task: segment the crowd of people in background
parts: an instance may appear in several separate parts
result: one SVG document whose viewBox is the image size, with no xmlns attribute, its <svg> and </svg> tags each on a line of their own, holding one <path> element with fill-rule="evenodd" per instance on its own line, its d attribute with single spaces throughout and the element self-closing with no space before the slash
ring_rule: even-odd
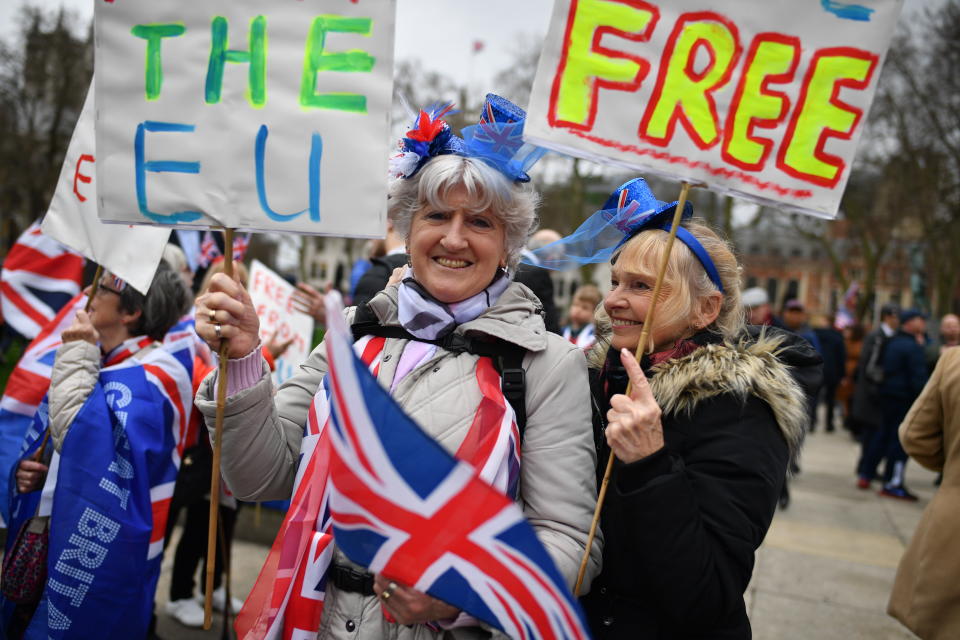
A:
<svg viewBox="0 0 960 640">
<path fill-rule="evenodd" d="M 381 337 L 377 374 L 402 406 L 442 443 L 454 432 L 469 440 L 479 417 L 461 399 L 496 389 L 478 379 L 489 343 L 508 343 L 525 375 L 522 397 L 494 397 L 514 410 L 514 424 L 497 420 L 518 442 L 500 452 L 475 452 L 504 460 L 472 459 L 478 468 L 509 468 L 496 487 L 520 502 L 566 580 L 573 582 L 608 455 L 616 458 L 612 491 L 601 517 L 603 536 L 588 554 L 584 606 L 597 637 L 624 638 L 670 626 L 684 637 L 750 637 L 742 595 L 752 575 L 754 556 L 777 510 L 790 507 L 789 477 L 801 473 L 801 446 L 810 433 L 846 431 L 861 444 L 859 460 L 850 462 L 857 488 L 895 499 L 917 501 L 904 482 L 908 457 L 941 471 L 954 454 L 960 318 L 948 313 L 931 336 L 924 312 L 883 305 L 877 327 L 838 324 L 836 317 L 812 312 L 793 296 L 776 309 L 764 288 L 740 289 L 740 268 L 730 245 L 685 209 L 679 250 L 670 254 L 661 309 L 643 346 L 639 342 L 673 204 L 657 200 L 640 177 L 622 185 L 595 216 L 617 217 L 622 239 L 581 260 L 610 264 L 611 283 L 577 285 L 568 308 L 558 307 L 548 266 L 570 259 L 573 238 L 545 228 L 531 234 L 538 197 L 519 175 L 455 150 L 438 152 L 392 185 L 385 239 L 369 242 L 343 293 L 353 324 Z M 63 336 L 53 369 L 48 408 L 37 413 L 52 440 L 33 439 L 16 465 L 12 526 L 23 532 L 59 516 L 44 510 L 40 492 L 52 467 L 70 474 L 69 433 L 83 429 L 88 404 L 115 411 L 113 368 L 124 363 L 124 381 L 142 370 L 183 383 L 174 398 L 150 396 L 127 427 L 151 484 L 129 499 L 150 505 L 152 535 L 131 536 L 132 552 L 150 558 L 144 573 L 151 606 L 164 548 L 182 519 L 165 612 L 185 627 L 201 627 L 205 586 L 196 577 L 199 566 L 206 572 L 210 503 L 218 504 L 221 529 L 213 562 L 213 608 L 230 614 L 242 605 L 229 591 L 228 559 L 242 500 L 288 499 L 300 480 L 301 442 L 328 364 L 318 348 L 292 380 L 275 390 L 269 374 L 290 343 L 261 337 L 243 262 L 227 278 L 222 257 L 195 274 L 180 247 L 170 244 L 149 293 L 144 296 L 107 271 L 87 313 L 81 310 Z M 325 584 L 329 613 L 347 619 L 346 634 L 327 630 L 321 637 L 350 637 L 363 626 L 365 637 L 422 637 L 408 630 L 422 622 L 438 638 L 444 629 L 473 628 L 479 621 L 446 603 L 374 574 L 334 550 Z M 910 599 L 917 592 L 943 608 L 943 596 L 920 567 L 949 537 L 953 504 L 944 496 L 920 524 L 936 533 L 913 543 L 902 565 L 889 610 L 913 629 L 925 629 L 930 617 Z M 221 492 L 209 495 L 216 349 L 229 338 L 229 380 Z M 318 325 L 313 347 L 321 342 L 331 286 L 292 280 L 294 312 L 311 315 Z M 7 593 L 2 612 L 7 638 L 23 637 L 38 603 L 12 601 Z M 137 430 L 136 422 L 164 421 L 162 442 L 153 442 Z M 161 357 L 163 347 L 187 339 L 190 358 Z M 283 606 L 298 617 L 311 605 L 293 596 Z M 433 369 L 430 384 L 410 373 L 428 361 Z M 459 406 L 452 430 L 444 412 L 423 407 Z M 146 637 L 155 638 L 156 616 L 146 612 Z M 626 198 L 639 204 L 634 210 L 614 204 Z M 951 470 L 942 481 L 950 487 L 959 480 Z"/>
<path fill-rule="evenodd" d="M 823 358 L 821 388 L 805 387 L 803 433 L 845 431 L 860 443 L 861 454 L 855 465 L 855 485 L 864 490 L 876 486 L 882 496 L 911 501 L 917 500 L 903 481 L 909 453 L 925 466 L 941 470 L 950 447 L 931 448 L 925 429 L 943 429 L 942 409 L 930 408 L 947 397 L 950 391 L 933 392 L 927 382 L 946 389 L 955 387 L 957 364 L 951 365 L 960 345 L 960 318 L 953 313 L 941 317 L 936 332 L 928 331 L 927 317 L 920 310 L 884 305 L 875 329 L 856 324 L 838 328 L 832 315 L 810 314 L 800 299 L 787 300 L 776 314 L 766 291 L 754 287 L 743 291 L 740 300 L 747 324 L 779 328 L 794 335 Z M 184 626 L 199 627 L 203 622 L 203 590 L 195 571 L 206 564 L 206 539 L 209 508 L 210 448 L 200 412 L 192 409 L 180 470 L 166 522 L 165 540 L 170 540 L 174 525 L 180 520 L 183 529 L 173 556 L 173 572 L 165 611 Z M 532 309 L 549 330 L 588 355 L 601 335 L 610 332 L 609 319 L 603 311 L 606 295 L 593 283 L 578 285 L 565 312 L 556 308 L 549 271 L 536 266 L 537 251 L 561 238 L 555 231 L 541 230 L 522 251 L 529 258 L 516 276 L 537 292 L 538 305 Z M 368 257 L 356 264 L 345 297 L 347 304 L 367 304 L 410 261 L 405 240 L 390 224 L 385 240 L 370 242 Z M 915 566 L 931 552 L 928 544 L 915 543 L 905 557 L 890 606 L 891 613 L 910 625 L 923 625 L 905 599 L 913 590 L 935 593 Z M 215 609 L 236 611 L 242 603 L 224 591 L 224 559 L 230 548 L 240 502 L 233 496 L 228 483 L 221 483 L 220 517 L 225 534 L 217 548 L 213 601 Z M 170 271 L 180 274 L 183 288 L 201 296 L 224 263 L 216 261 L 197 285 L 180 248 L 171 244 L 163 255 Z M 323 297 L 330 287 L 317 287 L 298 281 L 294 308 L 324 323 Z M 121 345 L 141 329 L 121 331 L 104 320 L 92 325 L 81 317 L 81 323 L 63 339 L 86 341 L 98 330 L 104 335 L 118 333 Z M 20 491 L 28 491 L 42 481 L 50 459 L 23 460 L 15 474 Z M 194 393 L 214 364 L 209 347 L 197 340 L 191 381 Z M 286 345 L 270 339 L 260 350 L 267 364 L 282 354 Z M 53 450 L 60 451 L 70 422 L 61 418 L 53 432 Z M 117 282 L 108 276 L 102 283 L 98 299 L 109 298 Z M 789 483 L 784 477 L 778 503 L 782 509 L 790 506 Z M 120 301 L 110 318 L 120 328 L 127 319 Z M 184 297 L 172 318 L 190 317 Z M 236 277 L 242 286 L 247 274 L 242 263 L 237 264 Z M 25 624 L 30 616 L 19 610 L 12 624 Z M 793 456 L 788 475 L 800 472 L 798 457 Z M 921 526 L 938 527 L 931 520 L 944 518 L 930 514 Z M 92 313 L 107 314 L 103 300 Z M 931 510 L 941 514 L 947 507 L 940 504 Z M 11 626 L 14 636 L 24 629 Z"/>
</svg>

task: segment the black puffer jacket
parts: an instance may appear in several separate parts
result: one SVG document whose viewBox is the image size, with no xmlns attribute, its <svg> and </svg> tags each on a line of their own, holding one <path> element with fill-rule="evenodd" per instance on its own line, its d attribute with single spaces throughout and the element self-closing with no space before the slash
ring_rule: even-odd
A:
<svg viewBox="0 0 960 640">
<path fill-rule="evenodd" d="M 721 342 L 713 334 L 701 333 L 692 339 L 702 346 L 689 355 L 645 369 L 662 412 L 665 448 L 633 465 L 616 462 L 600 523 L 604 537 L 603 567 L 584 603 L 596 639 L 749 639 L 752 633 L 742 597 L 752 575 L 755 551 L 760 545 L 772 520 L 791 455 L 795 455 L 806 423 L 806 390 L 820 387 L 822 359 L 803 339 L 769 327 L 761 337 L 755 327 L 737 346 Z M 603 435 L 610 395 L 625 391 L 627 379 L 616 352 L 611 352 L 591 374 L 600 478 L 610 454 Z"/>
</svg>

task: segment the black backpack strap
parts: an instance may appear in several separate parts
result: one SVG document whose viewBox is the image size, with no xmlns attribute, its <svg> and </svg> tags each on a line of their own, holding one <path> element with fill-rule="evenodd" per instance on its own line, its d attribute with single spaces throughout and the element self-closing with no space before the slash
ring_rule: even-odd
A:
<svg viewBox="0 0 960 640">
<path fill-rule="evenodd" d="M 414 340 L 433 343 L 446 350 L 457 353 L 465 352 L 482 357 L 490 357 L 501 378 L 501 390 L 513 409 L 515 414 L 520 437 L 522 444 L 526 423 L 525 393 L 526 389 L 525 372 L 521 364 L 527 349 L 502 340 L 489 341 L 479 340 L 454 333 L 449 334 L 440 339 L 429 341 L 417 338 L 401 327 L 381 325 L 367 305 L 358 305 L 351 328 L 355 341 L 367 335 L 390 338 Z"/>
<path fill-rule="evenodd" d="M 400 327 L 386 326 L 381 325 L 375 314 L 371 311 L 368 305 L 366 303 L 357 305 L 351 329 L 354 341 L 355 341 L 367 335 L 372 335 L 380 337 L 406 339 L 414 339 L 416 338 Z"/>
<path fill-rule="evenodd" d="M 504 355 L 493 358 L 493 362 L 501 377 L 501 388 L 504 396 L 513 408 L 515 413 L 521 444 L 523 441 L 526 422 L 525 392 L 526 388 L 525 379 L 525 371 L 522 366 L 522 361 L 526 350 L 521 347 L 507 343 L 502 343 L 510 347 Z"/>
</svg>

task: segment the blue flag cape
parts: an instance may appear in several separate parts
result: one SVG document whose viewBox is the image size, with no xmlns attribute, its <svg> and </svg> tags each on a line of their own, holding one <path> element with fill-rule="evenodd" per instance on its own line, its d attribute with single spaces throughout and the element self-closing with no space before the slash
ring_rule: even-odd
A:
<svg viewBox="0 0 960 640">
<path fill-rule="evenodd" d="M 162 558 L 163 526 L 178 467 L 182 398 L 171 398 L 161 381 L 132 359 L 125 364 L 102 370 L 97 384 L 73 422 L 61 449 L 51 516 L 47 582 L 41 602 L 24 637 L 30 639 L 98 638 L 143 638 L 147 632 Z M 35 513 L 40 491 L 24 496 L 15 495 L 11 508 L 11 531 Z M 168 379 L 189 385 L 190 375 L 183 359 L 156 350 L 158 369 L 175 374 Z M 36 448 L 48 423 L 46 409 L 37 412 L 26 455 Z"/>
</svg>

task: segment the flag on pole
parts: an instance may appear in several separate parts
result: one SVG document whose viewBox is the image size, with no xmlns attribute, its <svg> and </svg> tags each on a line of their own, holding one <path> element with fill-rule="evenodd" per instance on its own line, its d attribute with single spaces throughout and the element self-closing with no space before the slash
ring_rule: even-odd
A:
<svg viewBox="0 0 960 640">
<path fill-rule="evenodd" d="M 208 267 L 218 257 L 222 255 L 213 235 L 210 230 L 206 230 L 203 236 L 200 247 L 200 256 L 199 263 L 201 267 Z"/>
<path fill-rule="evenodd" d="M 449 454 L 408 417 L 369 372 L 368 367 L 355 354 L 341 310 L 328 303 L 327 316 L 330 321 L 325 339 L 329 366 L 328 381 L 331 400 L 331 420 L 329 425 L 331 484 L 329 507 L 336 544 L 352 561 L 451 604 L 517 639 L 569 639 L 590 637 L 584 617 L 562 577 L 517 504 L 479 478 L 475 468 Z"/>
<path fill-rule="evenodd" d="M 94 92 L 92 83 L 66 153 L 55 192 L 41 226 L 44 233 L 76 251 L 128 282 L 136 290 L 145 294 L 150 286 L 171 230 L 157 227 L 105 224 L 100 221 L 97 214 L 96 156 L 94 128 Z"/>
<path fill-rule="evenodd" d="M 233 261 L 242 262 L 249 247 L 251 237 L 251 233 L 244 234 L 237 234 L 234 239 L 233 248 Z"/>
<path fill-rule="evenodd" d="M 59 310 L 81 291 L 84 258 L 42 232 L 39 224 L 35 222 L 22 234 L 6 256 L 0 276 L 0 302 L 4 321 L 20 334 L 29 339 L 34 339 L 57 314 Z"/>
</svg>

